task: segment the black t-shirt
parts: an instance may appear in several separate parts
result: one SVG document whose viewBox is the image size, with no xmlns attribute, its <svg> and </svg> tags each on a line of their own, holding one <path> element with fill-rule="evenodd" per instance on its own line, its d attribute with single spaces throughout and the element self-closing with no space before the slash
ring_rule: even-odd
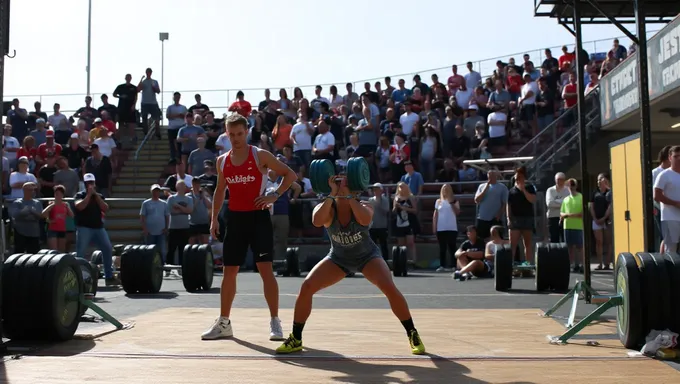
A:
<svg viewBox="0 0 680 384">
<path fill-rule="evenodd" d="M 460 247 L 461 250 L 468 252 L 482 252 L 480 259 L 484 259 L 485 245 L 485 244 L 482 239 L 477 238 L 474 243 L 468 239 L 463 242 Z"/>
<path fill-rule="evenodd" d="M 82 210 L 74 209 L 74 217 L 76 226 L 97 229 L 103 228 L 102 213 L 95 197 L 92 196 L 87 206 Z M 85 199 L 87 195 L 87 191 L 82 191 L 77 193 L 74 197 L 76 203 L 81 200 Z M 98 197 L 104 200 L 102 195 L 97 193 Z"/>
<path fill-rule="evenodd" d="M 512 216 L 521 217 L 534 217 L 534 208 L 532 203 L 528 201 L 523 192 L 518 189 L 516 185 L 509 190 L 508 199 L 508 203 Z M 531 184 L 526 183 L 525 186 L 526 191 L 530 194 L 535 195 L 536 191 L 535 187 Z"/>
<path fill-rule="evenodd" d="M 82 161 L 86 160 L 89 156 L 89 154 L 86 150 L 79 146 L 75 149 L 69 146 L 67 147 L 63 147 L 61 154 L 62 156 L 67 158 L 69 168 L 73 169 L 77 169 L 81 167 Z"/>
<path fill-rule="evenodd" d="M 34 112 L 30 112 L 27 118 L 26 123 L 27 127 L 32 129 L 35 128 L 37 119 L 41 118 L 47 122 L 48 118 L 47 114 L 44 112 L 38 112 L 32 111 Z M 38 117 L 34 116 L 37 115 Z"/>
<path fill-rule="evenodd" d="M 98 112 L 95 108 L 89 107 L 80 107 L 76 112 L 80 117 L 89 121 L 93 121 L 96 117 L 100 117 Z"/>
<path fill-rule="evenodd" d="M 542 117 L 555 114 L 555 99 L 554 94 L 551 89 L 547 89 L 540 93 L 537 97 L 536 102 L 544 102 L 547 104 L 544 106 L 538 106 L 537 111 L 537 116 Z"/>
<path fill-rule="evenodd" d="M 99 188 L 109 188 L 109 180 L 112 173 L 112 169 L 110 161 L 108 157 L 104 156 L 99 160 L 94 159 L 93 157 L 89 157 L 86 161 L 85 166 L 85 173 L 92 173 L 95 177 L 95 185 Z"/>
<path fill-rule="evenodd" d="M 132 84 L 125 83 L 120 85 L 115 89 L 114 94 L 118 94 L 119 101 L 118 108 L 126 108 L 128 111 L 136 100 L 137 93 L 137 87 Z"/>
<path fill-rule="evenodd" d="M 595 211 L 596 219 L 602 218 L 605 214 L 611 203 L 611 190 L 608 190 L 604 193 L 598 190 L 593 193 L 591 200 L 593 203 L 593 210 Z"/>
<path fill-rule="evenodd" d="M 454 169 L 441 169 L 438 173 L 437 175 L 436 182 L 451 182 L 458 181 L 459 176 L 458 174 L 458 170 Z"/>
<path fill-rule="evenodd" d="M 549 58 L 546 58 L 543 62 L 541 67 L 547 70 L 551 70 L 553 68 L 557 68 L 559 67 L 559 63 L 557 59 L 553 57 Z"/>
<path fill-rule="evenodd" d="M 115 122 L 117 117 L 118 110 L 116 106 L 112 104 L 106 104 L 108 105 L 103 105 L 98 108 L 98 112 L 101 117 L 102 112 L 105 111 L 109 114 L 110 119 Z"/>
<path fill-rule="evenodd" d="M 188 112 L 193 114 L 194 110 L 201 110 L 204 112 L 208 111 L 210 110 L 208 106 L 202 103 L 200 104 L 192 105 L 192 106 L 188 108 Z"/>
<path fill-rule="evenodd" d="M 480 146 L 482 141 L 486 139 L 489 139 L 489 137 L 488 133 L 485 132 L 482 136 L 481 138 L 476 135 L 470 140 L 471 146 L 472 149 L 476 149 Z"/>
<path fill-rule="evenodd" d="M 466 136 L 461 136 L 459 137 L 455 136 L 452 141 L 452 151 L 453 157 L 459 158 L 460 157 L 466 157 L 469 155 L 469 151 L 471 146 L 471 140 Z"/>
<path fill-rule="evenodd" d="M 46 165 L 41 168 L 38 173 L 38 176 L 41 181 L 52 183 L 54 180 L 54 175 L 58 169 L 54 166 L 50 167 Z M 54 197 L 54 192 L 53 187 L 42 186 L 40 189 L 41 197 Z"/>
<path fill-rule="evenodd" d="M 202 126 L 206 132 L 214 132 L 219 134 L 222 133 L 222 125 L 215 122 L 211 124 L 205 124 Z M 218 137 L 215 137 L 207 136 L 206 144 L 206 148 L 214 151 L 217 138 Z"/>
</svg>

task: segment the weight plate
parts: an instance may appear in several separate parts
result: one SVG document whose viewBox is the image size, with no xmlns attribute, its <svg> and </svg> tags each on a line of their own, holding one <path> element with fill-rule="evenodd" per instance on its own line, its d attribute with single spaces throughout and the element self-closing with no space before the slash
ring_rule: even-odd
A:
<svg viewBox="0 0 680 384">
<path fill-rule="evenodd" d="M 57 254 L 58 252 L 58 251 L 50 249 L 40 249 L 37 254 Z"/>
<path fill-rule="evenodd" d="M 399 260 L 399 246 L 393 246 L 392 251 L 392 258 L 391 256 L 392 266 L 393 276 L 397 277 L 401 277 L 401 272 Z"/>
<path fill-rule="evenodd" d="M 299 247 L 290 247 L 292 248 L 287 248 L 285 264 L 286 274 L 293 277 L 300 277 L 299 262 Z"/>
<path fill-rule="evenodd" d="M 75 259 L 79 266 L 82 275 L 83 285 L 83 293 L 91 293 L 96 296 L 98 284 L 98 270 L 96 265 L 94 265 L 86 260 L 81 258 L 77 258 Z M 80 306 L 79 314 L 80 318 L 86 312 L 87 308 L 84 304 Z"/>
<path fill-rule="evenodd" d="M 402 278 L 403 277 L 407 277 L 408 275 L 408 267 L 409 263 L 408 258 L 408 248 L 405 246 L 400 246 L 399 249 L 399 253 L 400 257 L 399 261 L 401 273 Z"/>
<path fill-rule="evenodd" d="M 666 264 L 666 268 L 669 275 L 670 288 L 669 293 L 670 293 L 671 307 L 670 306 L 671 314 L 671 322 L 669 326 L 670 330 L 676 333 L 680 333 L 680 305 L 676 305 L 680 302 L 680 255 L 677 253 L 668 253 L 663 255 L 664 260 Z"/>
<path fill-rule="evenodd" d="M 197 253 L 204 254 L 203 258 L 205 263 L 203 269 L 204 267 L 204 272 L 203 279 L 201 283 L 201 288 L 205 291 L 209 291 L 212 287 L 214 276 L 214 272 L 213 263 L 214 257 L 212 252 L 212 248 L 208 245 L 199 245 L 197 248 Z"/>
<path fill-rule="evenodd" d="M 660 322 L 657 329 L 664 330 L 670 327 L 672 322 L 672 311 L 673 303 L 671 300 L 671 285 L 669 272 L 663 254 L 654 253 L 649 254 L 656 265 L 657 273 L 656 281 L 659 288 L 659 310 Z"/>
<path fill-rule="evenodd" d="M 550 246 L 553 272 L 553 276 L 550 284 L 552 291 L 565 292 L 569 291 L 569 288 L 571 280 L 571 265 L 567 243 L 552 243 Z"/>
<path fill-rule="evenodd" d="M 203 289 L 207 285 L 210 290 L 212 283 L 212 254 L 207 250 L 211 249 L 207 246 L 188 245 L 184 247 L 182 267 L 182 276 L 183 284 L 187 292 L 195 292 Z M 208 281 L 208 272 L 210 275 L 210 281 Z"/>
<path fill-rule="evenodd" d="M 367 161 L 362 157 L 353 157 L 348 160 L 347 165 L 347 185 L 351 192 L 361 192 L 366 190 L 370 183 L 370 170 Z"/>
<path fill-rule="evenodd" d="M 554 263 L 551 257 L 551 248 L 549 243 L 537 243 L 535 248 L 535 285 L 536 291 L 541 292 L 549 290 L 555 273 Z"/>
<path fill-rule="evenodd" d="M 48 320 L 47 334 L 47 339 L 64 341 L 72 338 L 76 331 L 80 321 L 80 309 L 81 305 L 79 301 L 80 296 L 83 292 L 83 286 L 82 277 L 79 266 L 74 258 L 67 254 L 60 254 L 53 258 L 48 265 L 47 275 L 45 280 L 44 293 L 52 298 L 52 309 L 48 312 L 44 318 Z"/>
<path fill-rule="evenodd" d="M 513 263 L 512 252 L 509 244 L 504 244 L 504 245 L 496 247 L 494 258 L 494 265 L 495 273 L 494 271 L 495 289 L 498 291 L 506 291 L 512 289 Z"/>
<path fill-rule="evenodd" d="M 120 274 L 119 274 L 123 290 L 128 294 L 133 294 L 138 292 L 138 288 L 137 275 L 138 273 L 136 253 L 136 246 L 126 245 L 121 256 L 121 263 Z"/>
<path fill-rule="evenodd" d="M 622 305 L 617 307 L 617 331 L 620 340 L 624 347 L 630 349 L 634 349 L 638 348 L 644 344 L 647 333 L 644 326 L 643 315 L 644 308 L 641 299 L 641 274 L 637 264 L 636 259 L 631 253 L 620 253 L 617 258 L 614 277 L 614 283 L 617 294 L 622 297 Z"/>
<path fill-rule="evenodd" d="M 151 246 L 150 252 L 154 253 L 153 254 L 151 262 L 152 263 L 151 270 L 151 277 L 150 284 L 147 290 L 149 294 L 150 293 L 154 294 L 160 292 L 162 286 L 164 273 L 163 266 L 163 257 L 159 249 L 155 246 Z"/>
<path fill-rule="evenodd" d="M 646 336 L 652 329 L 662 330 L 666 328 L 659 328 L 662 326 L 661 317 L 661 301 L 660 297 L 661 293 L 660 286 L 658 283 L 658 273 L 656 264 L 649 253 L 640 252 L 635 255 L 635 259 L 640 272 L 641 289 L 640 294 L 643 299 L 642 304 L 644 306 L 643 313 L 647 316 L 643 316 L 643 322 Z"/>
<path fill-rule="evenodd" d="M 103 259 L 103 252 L 99 250 L 97 250 L 92 253 L 90 258 L 91 262 L 95 264 L 96 265 L 102 265 L 104 264 Z"/>
<path fill-rule="evenodd" d="M 313 191 L 318 194 L 328 194 L 332 191 L 328 183 L 328 179 L 335 174 L 335 167 L 332 161 L 325 159 L 312 161 L 310 168 L 310 177 Z"/>
</svg>

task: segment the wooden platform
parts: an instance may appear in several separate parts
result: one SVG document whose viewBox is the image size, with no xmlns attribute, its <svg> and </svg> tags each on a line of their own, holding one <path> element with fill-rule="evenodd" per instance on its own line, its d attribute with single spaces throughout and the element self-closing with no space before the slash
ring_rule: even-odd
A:
<svg viewBox="0 0 680 384">
<path fill-rule="evenodd" d="M 540 317 L 536 310 L 413 310 L 415 323 L 430 354 L 426 356 L 411 356 L 404 330 L 389 310 L 315 310 L 304 331 L 305 353 L 277 357 L 273 352 L 280 343 L 268 341 L 268 313 L 262 309 L 236 309 L 232 317 L 236 339 L 201 342 L 200 333 L 210 325 L 217 314 L 216 309 L 170 308 L 137 317 L 133 328 L 99 336 L 109 329 L 87 327 L 80 338 L 19 359 L 5 361 L 0 382 L 23 383 L 215 383 L 379 383 L 556 383 L 570 383 L 592 381 L 600 383 L 643 382 L 658 383 L 680 383 L 680 373 L 664 363 L 641 357 L 630 357 L 613 334 L 613 323 L 600 323 L 588 328 L 584 336 L 567 345 L 550 345 L 546 336 L 559 334 L 563 329 L 555 320 Z M 291 310 L 281 312 L 286 331 L 290 326 Z M 598 346 L 586 345 L 589 340 L 597 340 Z"/>
</svg>

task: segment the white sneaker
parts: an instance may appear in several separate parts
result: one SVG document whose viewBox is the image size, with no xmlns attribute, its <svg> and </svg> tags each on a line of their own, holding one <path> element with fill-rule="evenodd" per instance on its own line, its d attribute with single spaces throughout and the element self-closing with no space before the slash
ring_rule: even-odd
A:
<svg viewBox="0 0 680 384">
<path fill-rule="evenodd" d="M 270 325 L 270 340 L 273 341 L 281 341 L 285 340 L 283 333 L 280 319 L 277 317 L 273 317 L 275 318 L 271 318 Z"/>
<path fill-rule="evenodd" d="M 218 317 L 214 324 L 206 331 L 201 335 L 201 340 L 214 340 L 224 338 L 233 337 L 233 332 L 231 323 L 228 318 Z"/>
<path fill-rule="evenodd" d="M 438 273 L 440 273 L 447 272 L 446 268 L 445 268 L 441 266 L 437 268 L 436 271 Z"/>
</svg>

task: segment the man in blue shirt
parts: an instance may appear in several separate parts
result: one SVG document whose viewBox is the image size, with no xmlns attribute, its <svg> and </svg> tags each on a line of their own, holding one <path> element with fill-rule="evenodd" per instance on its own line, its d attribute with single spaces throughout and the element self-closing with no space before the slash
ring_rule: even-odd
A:
<svg viewBox="0 0 680 384">
<path fill-rule="evenodd" d="M 401 78 L 398 82 L 398 88 L 393 91 L 391 96 L 395 104 L 400 104 L 406 101 L 412 94 L 412 90 L 405 88 L 405 80 Z"/>
<path fill-rule="evenodd" d="M 401 181 L 405 182 L 409 187 L 411 191 L 414 195 L 421 195 L 423 190 L 424 181 L 422 175 L 414 169 L 413 165 L 411 161 L 405 161 L 404 165 L 406 173 L 402 176 Z"/>
<path fill-rule="evenodd" d="M 193 150 L 199 149 L 197 139 L 201 137 L 206 140 L 206 133 L 203 127 L 194 124 L 194 115 L 190 114 L 187 114 L 185 119 L 186 125 L 179 129 L 177 136 L 177 142 L 181 144 L 181 162 L 186 164 L 189 156 Z"/>
</svg>

